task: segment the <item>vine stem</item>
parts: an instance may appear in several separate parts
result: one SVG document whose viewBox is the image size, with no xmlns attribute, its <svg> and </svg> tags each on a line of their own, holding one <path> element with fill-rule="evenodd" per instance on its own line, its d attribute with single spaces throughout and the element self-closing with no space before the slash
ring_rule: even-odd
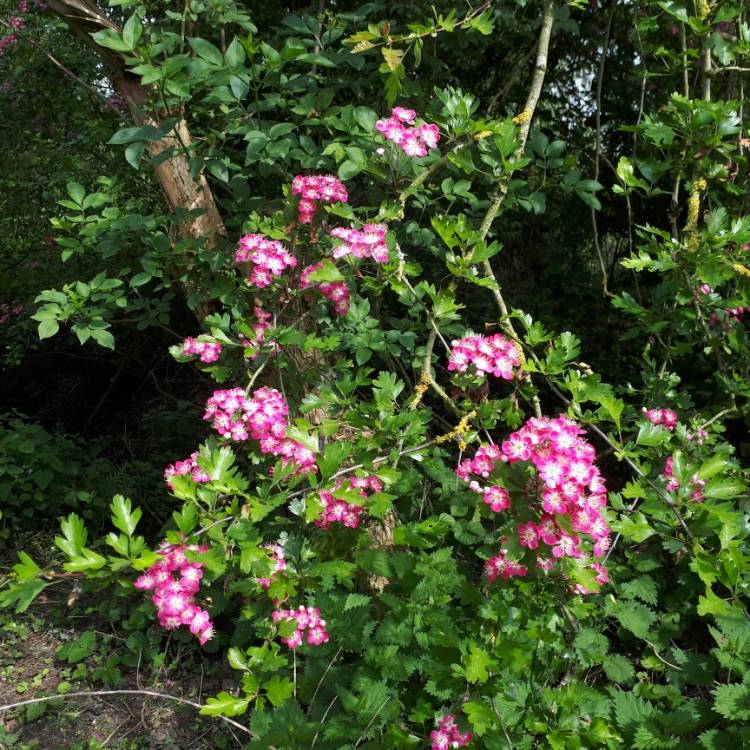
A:
<svg viewBox="0 0 750 750">
<path fill-rule="evenodd" d="M 127 695 L 144 696 L 167 700 L 190 706 L 197 709 L 203 709 L 205 705 L 169 694 L 140 689 L 122 689 L 120 690 L 90 691 L 80 691 L 57 695 L 34 698 L 0 706 L 0 713 L 28 705 L 38 704 L 60 699 L 95 697 L 117 695 Z M 224 716 L 218 716 L 221 720 L 251 736 L 256 737 L 250 729 L 236 721 Z"/>
</svg>

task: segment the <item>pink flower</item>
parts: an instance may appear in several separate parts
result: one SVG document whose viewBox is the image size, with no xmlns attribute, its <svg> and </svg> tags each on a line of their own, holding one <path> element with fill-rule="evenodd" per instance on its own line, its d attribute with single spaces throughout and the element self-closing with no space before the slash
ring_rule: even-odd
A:
<svg viewBox="0 0 750 750">
<path fill-rule="evenodd" d="M 491 583 L 499 577 L 501 577 L 506 580 L 514 576 L 524 576 L 528 573 L 526 567 L 506 558 L 506 553 L 501 551 L 499 555 L 489 558 L 485 563 L 485 571 L 488 579 Z"/>
<path fill-rule="evenodd" d="M 343 281 L 329 282 L 314 282 L 310 280 L 310 275 L 314 272 L 319 270 L 324 266 L 322 261 L 318 263 L 307 267 L 300 273 L 300 289 L 304 289 L 316 286 L 325 297 L 334 303 L 334 311 L 340 316 L 344 316 L 348 313 L 350 305 L 350 298 L 348 289 L 346 285 Z"/>
<path fill-rule="evenodd" d="M 678 421 L 678 416 L 676 412 L 670 409 L 662 408 L 658 408 L 646 409 L 644 406 L 643 411 L 644 415 L 652 424 L 664 426 L 669 432 L 673 431 Z"/>
<path fill-rule="evenodd" d="M 171 464 L 165 469 L 164 474 L 167 485 L 170 489 L 174 489 L 170 479 L 176 475 L 189 475 L 195 483 L 206 483 L 210 481 L 210 478 L 204 470 L 198 466 L 197 462 L 198 452 L 196 451 L 183 461 L 177 461 L 173 464 Z"/>
<path fill-rule="evenodd" d="M 533 550 L 537 548 L 540 540 L 540 535 L 536 525 L 531 521 L 518 526 L 518 533 L 519 543 L 523 546 Z"/>
<path fill-rule="evenodd" d="M 499 446 L 493 444 L 481 446 L 472 458 L 463 459 L 455 473 L 486 501 L 500 488 L 495 483 L 484 488 L 476 478 L 488 479 L 498 464 L 528 462 L 537 470 L 538 482 L 532 482 L 524 495 L 535 497 L 534 505 L 543 511 L 539 518 L 519 525 L 517 529 L 520 546 L 536 551 L 541 543 L 551 548 L 552 560 L 545 554 L 537 554 L 537 565 L 547 572 L 554 564 L 554 560 L 566 557 L 589 559 L 590 554 L 600 558 L 610 546 L 610 530 L 603 512 L 607 500 L 605 483 L 595 464 L 595 450 L 583 437 L 583 431 L 576 423 L 564 416 L 553 418 L 531 418 L 518 430 L 514 432 Z M 485 563 L 485 568 L 489 580 L 527 574 L 526 566 L 509 559 L 504 549 Z M 572 528 L 577 534 L 565 533 L 562 528 Z M 465 367 L 470 359 L 466 357 L 458 366 Z M 668 414 L 667 424 L 677 420 Z"/>
<path fill-rule="evenodd" d="M 326 629 L 326 622 L 320 616 L 320 611 L 316 608 L 302 605 L 296 610 L 288 610 L 280 609 L 272 612 L 272 620 L 277 623 L 283 620 L 288 621 L 295 621 L 297 630 L 289 637 L 281 639 L 283 643 L 293 650 L 303 644 L 305 632 L 307 632 L 307 643 L 311 645 L 321 645 L 329 641 L 329 635 Z"/>
<path fill-rule="evenodd" d="M 453 341 L 448 366 L 449 371 L 467 372 L 469 365 L 473 365 L 479 375 L 488 374 L 508 380 L 513 379 L 514 375 L 513 368 L 520 366 L 521 362 L 520 354 L 516 344 L 500 334 L 496 334 L 488 337 L 482 336 L 467 336 L 462 339 Z"/>
<path fill-rule="evenodd" d="M 491 510 L 495 512 L 500 512 L 507 509 L 511 506 L 510 494 L 506 489 L 497 485 L 493 485 L 482 490 L 483 494 L 483 502 L 490 506 Z"/>
<path fill-rule="evenodd" d="M 346 203 L 348 199 L 348 193 L 344 183 L 332 175 L 312 175 L 306 176 L 298 175 L 293 178 L 291 195 L 300 195 L 301 197 L 298 207 L 298 220 L 300 224 L 310 224 L 318 204 Z"/>
<path fill-rule="evenodd" d="M 386 139 L 391 141 L 400 147 L 406 155 L 414 157 L 426 156 L 429 148 L 436 148 L 440 139 L 440 132 L 438 126 L 434 124 L 423 124 L 417 127 L 408 127 L 413 124 L 417 114 L 414 110 L 396 107 L 392 109 L 390 118 L 376 121 L 375 127 Z"/>
<path fill-rule="evenodd" d="M 157 609 L 157 618 L 160 626 L 168 630 L 174 630 L 181 626 L 188 626 L 191 632 L 198 637 L 199 642 L 202 646 L 213 636 L 214 632 L 209 613 L 195 604 L 194 596 L 198 593 L 203 575 L 203 565 L 199 563 L 191 563 L 187 561 L 186 550 L 206 552 L 206 547 L 193 546 L 189 548 L 182 545 L 163 545 L 157 552 L 161 555 L 161 559 L 149 568 L 133 582 L 135 588 L 144 591 L 153 591 L 152 602 Z"/>
<path fill-rule="evenodd" d="M 200 360 L 207 364 L 215 362 L 219 359 L 222 347 L 219 342 L 210 341 L 188 337 L 182 342 L 182 353 L 186 355 L 198 355 Z"/>
<path fill-rule="evenodd" d="M 667 480 L 666 489 L 671 492 L 678 490 L 681 486 L 680 482 L 674 474 L 673 469 L 673 458 L 670 456 L 667 460 L 662 474 L 662 478 Z M 697 474 L 693 474 L 690 480 L 689 486 L 690 490 L 689 496 L 692 501 L 697 502 L 703 502 L 704 499 L 703 490 L 707 482 L 698 478 Z"/>
<path fill-rule="evenodd" d="M 247 234 L 240 239 L 238 248 L 235 252 L 234 259 L 236 264 L 245 263 L 252 263 L 252 270 L 247 280 L 249 284 L 262 288 L 270 285 L 273 277 L 281 275 L 285 268 L 294 268 L 297 264 L 297 259 L 289 253 L 279 241 L 269 239 L 260 234 Z"/>
<path fill-rule="evenodd" d="M 372 476 L 350 478 L 346 481 L 340 478 L 336 480 L 333 490 L 321 490 L 318 495 L 323 507 L 321 514 L 314 522 L 318 528 L 328 529 L 332 523 L 339 523 L 348 528 L 358 528 L 364 511 L 363 505 L 349 502 L 335 497 L 336 490 L 344 487 L 350 490 L 359 490 L 358 495 L 366 500 L 368 496 L 367 491 L 379 492 L 383 487 L 383 483 L 378 477 Z"/>
<path fill-rule="evenodd" d="M 357 258 L 363 258 L 372 257 L 376 262 L 383 263 L 388 261 L 389 254 L 385 239 L 387 228 L 386 224 L 365 224 L 360 231 L 341 227 L 334 228 L 330 234 L 336 238 L 342 240 L 341 244 L 334 248 L 332 256 L 336 258 L 352 255 Z"/>
<path fill-rule="evenodd" d="M 463 747 L 469 744 L 473 736 L 471 732 L 460 734 L 453 715 L 448 714 L 441 717 L 437 724 L 437 729 L 433 730 L 430 735 L 431 745 L 431 750 L 446 750 Z"/>
</svg>

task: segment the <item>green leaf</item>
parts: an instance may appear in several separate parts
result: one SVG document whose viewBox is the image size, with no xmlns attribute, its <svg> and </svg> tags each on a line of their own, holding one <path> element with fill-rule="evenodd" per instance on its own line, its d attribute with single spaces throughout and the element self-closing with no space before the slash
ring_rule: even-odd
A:
<svg viewBox="0 0 750 750">
<path fill-rule="evenodd" d="M 745 483 L 738 477 L 725 477 L 715 479 L 709 482 L 703 490 L 704 496 L 710 498 L 721 500 L 733 499 L 743 495 L 746 489 Z"/>
<path fill-rule="evenodd" d="M 143 28 L 140 20 L 136 14 L 133 14 L 125 24 L 122 35 L 122 39 L 128 50 L 134 50 L 142 34 Z"/>
<path fill-rule="evenodd" d="M 200 714 L 211 716 L 237 716 L 245 713 L 249 705 L 249 699 L 236 697 L 226 692 L 221 691 L 216 697 L 209 697 L 204 705 L 200 710 Z"/>
<path fill-rule="evenodd" d="M 126 160 L 134 169 L 138 169 L 144 152 L 146 148 L 146 142 L 135 142 L 127 145 L 124 154 Z"/>
<path fill-rule="evenodd" d="M 268 699 L 274 707 L 278 707 L 287 701 L 292 695 L 294 691 L 294 683 L 288 677 L 281 677 L 275 675 L 264 685 Z"/>
<path fill-rule="evenodd" d="M 234 669 L 245 671 L 249 671 L 250 667 L 244 653 L 239 648 L 233 647 L 228 650 L 227 657 L 229 665 Z"/>
<path fill-rule="evenodd" d="M 244 48 L 238 38 L 235 37 L 227 48 L 225 55 L 225 59 L 227 66 L 232 67 L 242 66 L 245 61 L 246 55 Z"/>
<path fill-rule="evenodd" d="M 604 657 L 601 663 L 606 675 L 611 682 L 624 683 L 628 683 L 633 679 L 635 672 L 634 667 L 628 659 L 621 655 L 613 654 Z"/>
<path fill-rule="evenodd" d="M 491 668 L 495 665 L 494 661 L 487 652 L 480 648 L 472 642 L 469 647 L 469 655 L 464 660 L 466 680 L 470 683 L 485 683 L 489 677 L 488 667 Z"/>
<path fill-rule="evenodd" d="M 211 43 L 201 38 L 189 38 L 188 41 L 192 49 L 200 58 L 217 67 L 222 66 L 224 59 L 219 49 Z"/>
<path fill-rule="evenodd" d="M 55 320 L 43 320 L 38 327 L 38 335 L 41 340 L 56 335 L 59 330 L 59 323 Z"/>
<path fill-rule="evenodd" d="M 653 446 L 660 445 L 670 440 L 671 434 L 660 425 L 656 425 L 649 422 L 647 422 L 640 427 L 636 440 L 636 445 Z"/>
<path fill-rule="evenodd" d="M 362 167 L 351 160 L 345 160 L 339 167 L 337 172 L 339 179 L 346 181 L 356 176 L 362 171 Z"/>
<path fill-rule="evenodd" d="M 82 206 L 86 192 L 84 187 L 80 184 L 76 182 L 69 182 L 66 186 L 67 193 L 75 204 L 79 206 Z"/>
<path fill-rule="evenodd" d="M 76 639 L 67 643 L 58 649 L 56 653 L 56 657 L 71 664 L 81 661 L 89 656 L 94 652 L 96 645 L 96 634 L 92 631 L 85 631 Z"/>
<path fill-rule="evenodd" d="M 636 601 L 625 601 L 619 600 L 612 608 L 613 614 L 623 627 L 631 632 L 637 637 L 643 639 L 648 638 L 651 627 L 657 617 L 652 610 L 646 606 Z"/>
<path fill-rule="evenodd" d="M 364 607 L 370 605 L 371 597 L 367 595 L 358 593 L 352 593 L 347 596 L 343 611 L 346 612 L 352 609 Z"/>
<path fill-rule="evenodd" d="M 63 536 L 59 536 L 55 537 L 55 543 L 62 552 L 70 557 L 73 557 L 80 554 L 84 547 L 87 539 L 87 534 L 85 526 L 81 518 L 72 512 L 67 518 L 61 521 L 61 529 Z"/>
<path fill-rule="evenodd" d="M 131 47 L 127 44 L 117 32 L 112 29 L 104 29 L 91 35 L 94 41 L 101 46 L 120 52 L 127 52 L 131 51 Z"/>
<path fill-rule="evenodd" d="M 25 612 L 36 597 L 43 590 L 50 584 L 37 579 L 35 580 L 28 580 L 22 583 L 12 583 L 6 588 L 0 592 L 0 608 L 4 608 L 15 606 L 15 612 L 18 614 Z"/>
<path fill-rule="evenodd" d="M 113 335 L 109 331 L 101 329 L 93 329 L 90 336 L 102 346 L 111 350 L 114 350 L 115 346 L 115 340 Z"/>
<path fill-rule="evenodd" d="M 130 499 L 126 499 L 121 495 L 115 495 L 111 504 L 112 520 L 114 526 L 131 538 L 142 515 L 141 509 L 137 508 L 133 512 Z"/>
<path fill-rule="evenodd" d="M 295 61 L 300 62 L 305 62 L 328 68 L 336 68 L 337 64 L 324 55 L 317 53 L 306 53 L 295 58 Z"/>
<path fill-rule="evenodd" d="M 308 277 L 309 280 L 314 283 L 327 282 L 339 282 L 345 279 L 334 264 L 334 263 L 327 259 L 324 259 L 320 268 L 310 273 Z"/>
<path fill-rule="evenodd" d="M 722 685 L 712 691 L 715 699 L 714 710 L 722 716 L 728 719 L 736 721 L 745 721 L 750 720 L 750 685 L 747 684 L 747 677 L 745 682 L 741 684 L 730 684 Z"/>
<path fill-rule="evenodd" d="M 490 729 L 495 726 L 497 719 L 493 711 L 486 703 L 476 701 L 470 701 L 464 704 L 462 710 L 467 716 L 474 732 L 481 737 Z"/>
<path fill-rule="evenodd" d="M 354 110 L 354 117 L 356 121 L 365 131 L 372 132 L 374 129 L 375 123 L 377 120 L 377 113 L 373 110 L 367 107 L 361 106 L 357 106 Z"/>
<path fill-rule="evenodd" d="M 131 277 L 129 283 L 130 287 L 135 288 L 143 285 L 149 282 L 153 278 L 151 274 L 146 272 L 141 272 Z"/>
<path fill-rule="evenodd" d="M 613 523 L 613 529 L 621 534 L 625 539 L 633 541 L 639 544 L 643 542 L 657 532 L 650 526 L 645 516 L 640 512 L 636 512 L 629 515 L 622 515 L 619 520 Z"/>
</svg>

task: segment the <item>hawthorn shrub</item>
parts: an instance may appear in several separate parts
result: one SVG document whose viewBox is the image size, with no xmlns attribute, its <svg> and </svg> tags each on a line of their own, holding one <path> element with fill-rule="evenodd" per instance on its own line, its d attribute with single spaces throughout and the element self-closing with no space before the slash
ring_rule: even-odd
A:
<svg viewBox="0 0 750 750">
<path fill-rule="evenodd" d="M 142 247 L 142 270 L 95 276 L 87 306 L 72 285 L 41 293 L 36 316 L 43 338 L 70 322 L 100 344 L 113 346 L 117 309 L 148 320 L 165 294 L 184 293 L 202 326 L 172 348 L 172 355 L 211 376 L 218 386 L 206 395 L 204 440 L 164 469 L 174 510 L 157 536 L 138 534 L 142 511 L 121 494 L 111 502 L 113 532 L 95 540 L 77 513 L 64 517 L 56 542 L 64 570 L 89 597 L 107 595 L 135 652 L 156 632 L 229 661 L 240 686 L 207 699 L 201 713 L 233 719 L 249 734 L 249 748 L 729 748 L 750 742 L 747 475 L 736 454 L 740 439 L 726 432 L 747 416 L 748 341 L 742 318 L 748 309 L 750 219 L 742 214 L 745 189 L 741 102 L 711 99 L 711 83 L 746 59 L 750 34 L 738 8 L 647 3 L 632 16 L 645 93 L 652 53 L 659 52 L 677 82 L 700 56 L 701 98 L 688 87 L 622 125 L 634 136 L 611 169 L 614 210 L 627 214 L 628 284 L 615 291 L 599 224 L 602 126 L 597 113 L 593 178 L 562 157 L 566 144 L 531 129 L 543 96 L 552 34 L 569 32 L 572 10 L 547 0 L 535 8 L 535 57 L 522 106 L 501 116 L 480 111 L 478 98 L 451 82 L 432 90 L 407 78 L 407 66 L 424 64 L 424 39 L 490 37 L 509 9 L 487 6 L 399 28 L 365 21 L 371 8 L 317 18 L 291 15 L 274 49 L 245 12 L 228 3 L 191 11 L 209 36 L 212 22 L 243 31 L 220 48 L 206 38 L 176 33 L 179 18 L 150 16 L 137 7 L 121 28 L 96 31 L 94 41 L 120 54 L 144 85 L 156 87 L 149 123 L 119 130 L 112 139 L 135 167 L 149 154 L 161 165 L 186 157 L 198 178 L 206 170 L 225 187 L 224 220 L 210 235 L 192 231 L 213 209 L 160 217 L 103 212 L 85 223 L 57 220 L 71 250 L 115 257 L 117 240 Z M 618 312 L 620 336 L 598 346 L 630 353 L 625 377 L 606 379 L 581 359 L 588 354 L 574 332 L 554 330 L 511 303 L 515 290 L 503 282 L 503 222 L 520 210 L 539 214 L 554 193 L 570 194 L 591 212 L 590 264 Z M 50 583 L 51 571 L 23 553 L 0 602 L 22 612 Z M 206 141 L 165 145 L 189 106 L 196 129 L 209 111 L 224 120 Z M 361 82 L 384 77 L 383 108 L 351 104 L 352 74 L 335 68 L 349 64 Z M 105 203 L 82 193 L 74 209 L 85 217 Z M 602 57 L 605 61 L 616 10 L 610 5 Z M 243 167 L 232 157 L 239 136 L 245 142 Z"/>
</svg>

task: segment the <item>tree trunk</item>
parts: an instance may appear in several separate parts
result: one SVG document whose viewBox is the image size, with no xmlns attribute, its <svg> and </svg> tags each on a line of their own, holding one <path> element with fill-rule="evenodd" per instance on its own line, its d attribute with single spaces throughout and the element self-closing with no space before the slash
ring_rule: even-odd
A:
<svg viewBox="0 0 750 750">
<path fill-rule="evenodd" d="M 204 209 L 199 217 L 184 222 L 178 230 L 181 239 L 204 239 L 209 247 L 215 246 L 218 235 L 226 235 L 223 222 L 206 179 L 201 175 L 197 181 L 193 179 L 186 153 L 193 142 L 186 122 L 183 117 L 178 122 L 173 131 L 160 141 L 149 143 L 149 151 L 152 157 L 156 157 L 168 148 L 175 147 L 175 152 L 170 158 L 155 167 L 155 172 L 171 211 L 179 209 L 189 210 Z M 161 122 L 147 109 L 148 90 L 140 84 L 139 79 L 127 71 L 122 55 L 97 44 L 90 34 L 107 28 L 120 31 L 96 5 L 86 0 L 49 0 L 48 7 L 61 18 L 84 43 L 98 54 L 109 73 L 113 88 L 127 102 L 135 124 L 159 126 Z"/>
</svg>

